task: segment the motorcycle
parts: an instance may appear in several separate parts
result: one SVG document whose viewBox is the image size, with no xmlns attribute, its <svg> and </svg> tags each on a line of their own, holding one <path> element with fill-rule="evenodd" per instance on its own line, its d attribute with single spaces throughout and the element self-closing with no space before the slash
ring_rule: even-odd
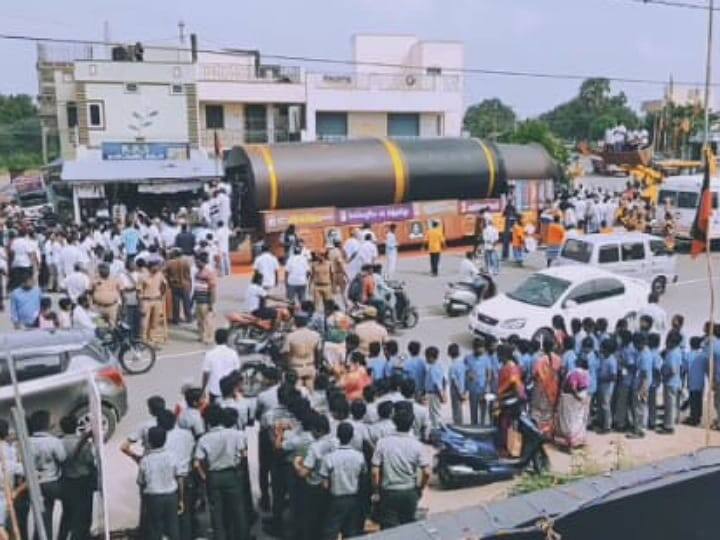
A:
<svg viewBox="0 0 720 540">
<path fill-rule="evenodd" d="M 394 281 L 386 281 L 386 286 L 391 289 L 392 299 L 388 295 L 385 299 L 383 312 L 379 318 L 379 322 L 390 332 L 394 332 L 398 326 L 409 329 L 415 327 L 419 321 L 419 314 L 417 308 L 411 304 L 404 282 Z M 357 324 L 366 319 L 366 312 L 369 307 L 376 307 L 365 304 L 359 303 L 354 303 L 348 307 L 347 313 Z"/>
<path fill-rule="evenodd" d="M 287 307 L 277 307 L 277 316 L 275 320 L 261 318 L 249 313 L 239 312 L 233 312 L 226 315 L 229 326 L 229 342 L 232 344 L 244 340 L 250 340 L 263 341 L 271 334 L 276 331 L 288 331 L 291 329 L 293 320 L 293 306 L 289 303 Z"/>
<path fill-rule="evenodd" d="M 156 353 L 155 349 L 145 342 L 133 337 L 130 326 L 124 322 L 120 322 L 113 327 L 107 327 L 97 328 L 96 334 L 104 347 L 112 354 L 116 356 L 120 364 L 125 371 L 130 374 L 142 374 L 148 372 L 154 365 L 156 361 Z"/>
<path fill-rule="evenodd" d="M 513 398 L 501 402 L 501 407 L 514 409 L 518 415 L 517 420 L 522 439 L 522 450 L 519 458 L 502 458 L 497 448 L 498 432 L 497 428 L 487 428 L 475 426 L 461 426 L 445 425 L 431 434 L 431 440 L 439 450 L 436 456 L 435 471 L 443 488 L 450 489 L 464 486 L 484 484 L 511 479 L 527 470 L 539 474 L 549 469 L 549 459 L 544 448 L 545 438 L 528 414 L 521 407 L 519 400 Z"/>
<path fill-rule="evenodd" d="M 497 287 L 493 279 L 489 273 L 479 272 L 473 282 L 466 282 L 462 281 L 449 283 L 443 299 L 443 306 L 446 312 L 450 316 L 455 316 L 461 313 L 470 311 L 480 302 L 494 297 L 497 293 Z"/>
</svg>

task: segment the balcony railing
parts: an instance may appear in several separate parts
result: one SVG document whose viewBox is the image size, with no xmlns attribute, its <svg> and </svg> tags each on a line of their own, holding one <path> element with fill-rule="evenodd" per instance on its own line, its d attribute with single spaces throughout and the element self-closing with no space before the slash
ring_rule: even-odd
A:
<svg viewBox="0 0 720 540">
<path fill-rule="evenodd" d="M 417 91 L 440 92 L 457 92 L 461 90 L 461 78 L 456 75 L 432 75 L 408 73 L 404 74 L 378 74 L 352 73 L 350 74 L 313 74 L 312 79 L 315 88 L 333 90 L 368 90 L 391 91 Z"/>
<path fill-rule="evenodd" d="M 106 59 L 109 53 L 107 51 L 110 47 L 103 45 L 79 45 L 38 43 L 37 48 L 38 62 L 55 63 L 65 63 L 69 64 L 81 60 Z"/>
<path fill-rule="evenodd" d="M 301 82 L 301 71 L 299 67 L 295 66 L 274 66 L 263 65 L 259 66 L 228 63 L 204 63 L 199 65 L 199 80 L 204 81 L 235 82 L 249 82 L 288 83 L 297 84 Z"/>
<path fill-rule="evenodd" d="M 286 126 L 282 126 L 271 129 L 202 129 L 200 133 L 200 145 L 213 154 L 215 142 L 215 133 L 216 131 L 221 148 L 226 149 L 236 145 L 259 143 L 290 142 L 300 140 L 300 132 L 290 132 Z"/>
</svg>

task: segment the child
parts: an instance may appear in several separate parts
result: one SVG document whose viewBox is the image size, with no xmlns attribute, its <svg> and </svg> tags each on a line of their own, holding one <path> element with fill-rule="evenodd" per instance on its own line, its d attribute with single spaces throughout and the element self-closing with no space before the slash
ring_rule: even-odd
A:
<svg viewBox="0 0 720 540">
<path fill-rule="evenodd" d="M 563 348 L 564 352 L 562 358 L 563 368 L 565 373 L 571 372 L 575 367 L 577 358 L 575 338 L 572 336 L 566 336 L 563 341 Z"/>
<path fill-rule="evenodd" d="M 411 341 L 408 345 L 408 350 L 409 358 L 405 361 L 404 368 L 406 376 L 415 382 L 416 391 L 419 397 L 422 395 L 424 387 L 427 367 L 425 361 L 421 355 L 421 344 L 417 341 Z"/>
<path fill-rule="evenodd" d="M 633 422 L 632 425 L 633 429 L 632 432 L 627 434 L 627 438 L 642 438 L 645 436 L 644 429 L 647 424 L 648 408 L 648 398 L 649 390 L 652 380 L 653 359 L 648 347 L 647 338 L 645 334 L 641 332 L 637 332 L 633 335 L 632 344 L 637 353 L 636 362 L 636 370 L 632 383 L 631 398 Z"/>
<path fill-rule="evenodd" d="M 368 385 L 363 390 L 363 397 L 366 407 L 366 412 L 364 418 L 365 423 L 370 425 L 374 424 L 380 420 L 378 411 L 378 407 L 375 402 L 376 392 L 374 385 Z"/>
<path fill-rule="evenodd" d="M 603 434 L 609 433 L 611 429 L 613 417 L 612 412 L 612 402 L 618 371 L 617 361 L 615 355 L 616 343 L 614 339 L 607 339 L 601 342 L 600 349 L 600 361 L 598 373 L 599 392 L 598 390 L 599 411 L 600 415 L 598 433 Z"/>
<path fill-rule="evenodd" d="M 442 405 L 446 400 L 446 395 L 447 381 L 444 375 L 442 368 L 438 363 L 439 351 L 436 347 L 432 347 L 425 348 L 425 356 L 428 367 L 426 372 L 425 389 L 425 393 L 427 397 L 430 416 L 430 422 L 432 429 L 436 429 L 440 427 L 441 423 L 441 409 Z"/>
<path fill-rule="evenodd" d="M 466 367 L 464 362 L 460 355 L 459 347 L 455 342 L 448 347 L 448 354 L 451 360 L 448 377 L 450 384 L 450 392 L 453 424 L 458 425 L 463 425 L 463 402 L 467 399 L 465 382 L 466 376 Z"/>
<path fill-rule="evenodd" d="M 399 354 L 399 347 L 397 341 L 393 340 L 389 340 L 384 345 L 384 352 L 387 360 L 386 373 L 391 376 L 396 373 L 402 374 L 404 370 L 404 360 L 403 356 Z"/>
<path fill-rule="evenodd" d="M 685 370 L 687 374 L 687 383 L 689 394 L 690 415 L 683 423 L 693 426 L 698 426 L 702 418 L 703 398 L 706 378 L 708 371 L 708 363 L 706 358 L 702 351 L 702 337 L 695 336 L 690 339 L 690 350 L 685 357 Z"/>
<path fill-rule="evenodd" d="M 65 297 L 60 299 L 58 305 L 60 310 L 58 314 L 58 328 L 63 329 L 68 329 L 72 328 L 72 312 L 73 306 L 72 302 L 69 298 Z"/>
<path fill-rule="evenodd" d="M 657 417 L 657 392 L 661 382 L 660 372 L 663 361 L 660 351 L 660 346 L 661 338 L 659 334 L 655 333 L 651 333 L 648 337 L 648 344 L 652 358 L 653 372 L 652 381 L 649 389 L 648 402 L 648 429 L 655 430 Z"/>
<path fill-rule="evenodd" d="M 205 432 L 205 424 L 200 410 L 202 402 L 202 389 L 195 387 L 191 387 L 185 389 L 184 394 L 186 407 L 178 416 L 177 424 L 179 428 L 190 430 L 197 441 Z"/>
<path fill-rule="evenodd" d="M 681 382 L 680 373 L 682 365 L 682 348 L 681 350 L 682 336 L 677 330 L 671 330 L 668 335 L 666 342 L 666 350 L 661 370 L 661 374 L 663 385 L 663 400 L 665 411 L 663 427 L 657 431 L 661 434 L 673 434 L 677 415 L 677 395 L 681 388 Z"/>
<path fill-rule="evenodd" d="M 58 321 L 57 316 L 52 310 L 52 298 L 45 296 L 41 298 L 40 311 L 38 318 L 38 328 L 46 330 L 56 330 Z"/>
<path fill-rule="evenodd" d="M 387 361 L 382 352 L 382 348 L 381 343 L 376 341 L 369 344 L 368 349 L 369 353 L 367 362 L 368 368 L 371 371 L 373 382 L 378 382 L 386 378 L 387 374 Z"/>
<path fill-rule="evenodd" d="M 637 366 L 636 362 L 638 354 L 633 345 L 632 340 L 632 334 L 627 330 L 622 330 L 619 334 L 618 366 L 619 372 L 617 390 L 615 396 L 614 419 L 615 429 L 621 432 L 626 430 L 628 426 L 628 408 L 630 401 L 630 397 Z"/>
<path fill-rule="evenodd" d="M 582 358 L 585 362 L 589 377 L 589 384 L 587 391 L 590 401 L 590 424 L 593 424 L 597 416 L 598 402 L 597 398 L 599 362 L 595 350 L 595 341 L 594 336 L 590 335 L 583 339 L 580 355 L 578 359 Z"/>
</svg>

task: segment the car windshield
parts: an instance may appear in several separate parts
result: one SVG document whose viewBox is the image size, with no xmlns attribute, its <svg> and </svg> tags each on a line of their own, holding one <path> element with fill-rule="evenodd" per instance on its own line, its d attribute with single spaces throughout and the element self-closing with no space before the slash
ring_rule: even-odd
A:
<svg viewBox="0 0 720 540">
<path fill-rule="evenodd" d="M 565 280 L 542 274 L 533 274 L 524 281 L 513 291 L 507 294 L 508 297 L 514 300 L 528 304 L 545 307 L 549 307 L 555 304 L 562 295 L 570 286 L 570 282 Z"/>
</svg>

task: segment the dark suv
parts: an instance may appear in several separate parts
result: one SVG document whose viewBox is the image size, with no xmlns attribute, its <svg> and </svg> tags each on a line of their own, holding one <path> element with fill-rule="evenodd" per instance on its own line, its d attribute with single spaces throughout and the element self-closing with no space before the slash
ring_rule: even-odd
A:
<svg viewBox="0 0 720 540">
<path fill-rule="evenodd" d="M 111 437 L 119 421 L 127 413 L 127 390 L 121 370 L 115 359 L 103 347 L 92 332 L 81 330 L 61 330 L 52 332 L 43 330 L 28 330 L 0 334 L 0 417 L 7 419 L 12 424 L 10 409 L 15 405 L 14 395 L 8 363 L 8 352 L 12 355 L 18 379 L 23 406 L 27 415 L 37 410 L 48 410 L 51 415 L 51 425 L 56 428 L 60 419 L 68 414 L 76 416 L 82 429 L 88 426 L 90 417 L 86 378 L 80 375 L 89 372 L 93 374 L 101 396 L 104 433 L 106 441 Z"/>
</svg>

